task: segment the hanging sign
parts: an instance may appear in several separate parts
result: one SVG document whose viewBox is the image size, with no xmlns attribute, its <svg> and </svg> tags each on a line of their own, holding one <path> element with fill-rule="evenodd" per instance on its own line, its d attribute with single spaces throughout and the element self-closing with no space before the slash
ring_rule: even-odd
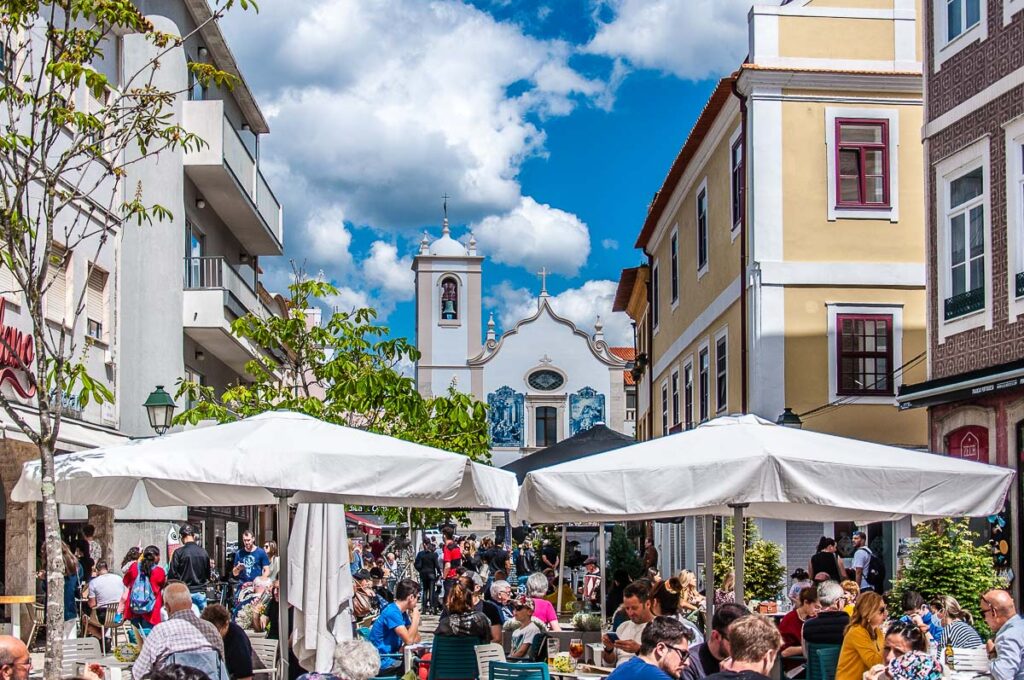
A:
<svg viewBox="0 0 1024 680">
<path fill-rule="evenodd" d="M 23 366 L 29 366 L 34 362 L 35 354 L 33 337 L 13 327 L 4 325 L 4 317 L 6 300 L 0 297 L 0 337 L 3 341 L 0 345 L 0 386 L 4 383 L 10 383 L 15 392 L 20 396 L 27 399 L 35 395 L 35 386 L 30 384 Z"/>
</svg>

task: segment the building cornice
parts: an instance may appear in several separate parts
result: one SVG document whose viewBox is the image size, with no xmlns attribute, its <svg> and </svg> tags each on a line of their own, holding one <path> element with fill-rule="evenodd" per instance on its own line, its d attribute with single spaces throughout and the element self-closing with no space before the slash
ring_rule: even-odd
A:
<svg viewBox="0 0 1024 680">
<path fill-rule="evenodd" d="M 818 90 L 834 94 L 840 91 L 858 92 L 903 93 L 923 93 L 923 78 L 920 71 L 883 71 L 836 69 L 790 68 L 768 66 L 746 63 L 741 67 L 737 82 L 737 89 L 745 96 L 756 95 L 756 88 L 780 88 Z"/>
</svg>

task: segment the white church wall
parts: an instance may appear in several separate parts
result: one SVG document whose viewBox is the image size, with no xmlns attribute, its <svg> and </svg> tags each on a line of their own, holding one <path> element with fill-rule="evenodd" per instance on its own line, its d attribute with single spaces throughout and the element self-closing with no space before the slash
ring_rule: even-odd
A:
<svg viewBox="0 0 1024 680">
<path fill-rule="evenodd" d="M 430 331 L 432 338 L 431 347 L 433 352 L 429 363 L 434 366 L 455 365 L 465 365 L 467 344 L 467 317 L 468 313 L 466 275 L 436 271 L 431 273 L 432 303 Z M 438 293 L 441 280 L 447 276 L 454 276 L 458 281 L 458 309 L 459 319 L 457 324 L 447 325 L 440 322 L 440 297 Z M 464 390 L 468 392 L 471 388 L 466 380 Z M 433 383 L 435 386 L 448 383 L 442 383 L 435 379 Z"/>
</svg>

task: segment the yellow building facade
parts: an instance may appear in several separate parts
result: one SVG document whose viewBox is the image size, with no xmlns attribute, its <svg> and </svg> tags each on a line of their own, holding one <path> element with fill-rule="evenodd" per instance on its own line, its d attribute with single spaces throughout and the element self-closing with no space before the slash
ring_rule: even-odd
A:
<svg viewBox="0 0 1024 680">
<path fill-rule="evenodd" d="M 921 46 L 917 24 L 919 8 L 913 0 L 794 0 L 782 6 L 754 6 L 749 15 L 748 61 L 717 85 L 655 198 L 636 243 L 649 258 L 648 305 L 638 323 L 648 328 L 646 359 L 637 392 L 647 391 L 645 436 L 657 437 L 727 413 L 752 413 L 774 421 L 789 407 L 809 429 L 904 446 L 927 445 L 926 416 L 897 408 L 896 386 L 925 379 L 925 247 L 922 144 Z M 788 566 L 804 566 L 817 538 L 853 528 L 810 523 L 763 523 L 762 532 L 785 547 Z"/>
</svg>

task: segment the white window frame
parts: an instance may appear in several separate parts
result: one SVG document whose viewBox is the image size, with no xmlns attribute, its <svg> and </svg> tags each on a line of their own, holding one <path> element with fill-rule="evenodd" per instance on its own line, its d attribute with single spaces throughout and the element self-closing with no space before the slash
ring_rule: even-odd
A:
<svg viewBox="0 0 1024 680">
<path fill-rule="evenodd" d="M 730 218 L 732 221 L 730 228 L 730 239 L 732 243 L 739 236 L 740 230 L 740 226 L 745 218 L 745 215 L 740 215 L 738 220 L 737 216 L 732 214 L 732 179 L 734 168 L 733 148 L 743 135 L 743 128 L 741 124 L 730 137 L 729 142 L 729 154 L 730 160 L 729 164 L 730 204 Z M 747 165 L 745 154 L 745 148 L 741 147 L 742 162 L 742 166 L 744 177 L 743 184 L 744 190 L 741 190 L 740 199 L 740 208 L 741 212 L 745 212 L 745 202 L 744 197 L 745 193 Z"/>
<path fill-rule="evenodd" d="M 51 263 L 49 267 L 49 275 L 46 283 L 48 287 L 43 299 L 43 315 L 45 320 L 51 323 L 59 325 L 70 331 L 68 323 L 70 307 L 69 303 L 74 287 L 74 255 L 66 252 L 66 246 L 55 242 L 51 250 L 55 254 L 64 253 L 64 300 L 58 315 L 57 310 L 51 309 L 50 301 L 52 288 L 56 275 L 56 267 Z"/>
<path fill-rule="evenodd" d="M 1024 114 L 1005 124 L 1005 140 L 1007 215 L 1007 263 L 1008 285 L 1009 323 L 1015 323 L 1020 315 L 1024 315 L 1024 296 L 1018 297 L 1016 293 L 1016 273 L 1024 271 L 1024 192 L 1024 134 Z M 1020 0 L 1023 8 L 1024 0 Z"/>
<path fill-rule="evenodd" d="M 711 386 L 712 382 L 711 373 L 711 365 L 710 342 L 708 338 L 705 338 L 698 347 L 696 373 L 696 395 L 695 403 L 697 412 L 695 420 L 695 423 L 700 424 L 712 418 L 714 412 L 712 408 L 711 397 Z M 707 392 L 706 399 L 707 407 L 707 417 L 702 419 L 701 407 L 702 388 L 700 378 L 700 358 L 703 353 L 708 357 L 708 377 L 706 382 Z"/>
<path fill-rule="evenodd" d="M 697 403 L 697 397 L 694 367 L 694 355 L 691 354 L 683 361 L 682 384 L 681 390 L 682 394 L 682 410 L 680 422 L 683 424 L 684 429 L 688 429 L 697 422 L 693 415 L 694 408 Z M 691 402 L 688 407 L 686 401 L 686 390 L 687 384 L 686 380 L 687 372 L 689 375 L 689 384 L 690 388 Z"/>
<path fill-rule="evenodd" d="M 987 10 L 988 0 L 979 0 L 980 19 L 978 23 L 951 40 L 946 39 L 948 34 L 946 9 L 948 0 L 932 0 L 933 30 L 933 71 L 939 71 L 943 63 L 974 42 L 987 40 L 988 34 L 988 23 Z M 1004 7 L 1004 22 L 1006 9 Z"/>
<path fill-rule="evenodd" d="M 938 343 L 942 344 L 951 336 L 973 328 L 983 327 L 990 330 L 992 326 L 992 260 L 990 138 L 985 137 L 940 161 L 934 167 L 936 186 L 935 213 L 937 258 L 937 285 L 934 291 L 938 325 Z M 986 286 L 985 304 L 981 310 L 948 321 L 944 320 L 944 302 L 950 295 L 949 225 L 947 219 L 950 198 L 949 193 L 951 181 L 979 167 L 983 169 L 984 190 L 982 200 L 984 208 L 984 236 L 986 245 L 984 275 Z"/>
<path fill-rule="evenodd" d="M 670 388 L 671 410 L 670 427 L 674 427 L 682 422 L 680 417 L 681 413 L 680 373 L 677 366 L 671 371 Z"/>
<path fill-rule="evenodd" d="M 897 405 L 895 396 L 896 388 L 902 381 L 898 372 L 903 364 L 903 303 L 826 303 L 827 313 L 828 373 L 828 402 L 833 403 L 841 399 L 843 403 Z M 858 396 L 838 395 L 838 333 L 837 316 L 847 314 L 888 315 L 892 317 L 892 366 L 893 396 L 876 395 L 864 395 Z"/>
<path fill-rule="evenodd" d="M 20 306 L 21 302 L 20 298 L 21 294 L 20 288 L 16 279 L 12 271 L 4 264 L 0 261 L 0 296 L 9 304 Z"/>
<path fill-rule="evenodd" d="M 662 405 L 661 412 L 662 417 L 661 421 L 662 425 L 662 436 L 667 435 L 670 427 L 669 418 L 669 399 L 668 380 L 666 379 L 662 381 L 661 388 L 661 407 Z"/>
<path fill-rule="evenodd" d="M 110 316 L 108 303 L 111 279 L 110 273 L 92 262 L 87 269 L 88 275 L 86 279 L 86 300 L 85 315 L 86 333 L 92 342 L 104 345 L 109 344 L 110 330 L 108 320 Z M 89 313 L 90 309 L 88 301 L 92 276 L 102 276 L 103 282 L 99 314 L 100 319 L 93 319 Z M 101 332 L 98 337 L 88 334 L 88 322 L 94 320 L 100 322 Z"/>
<path fill-rule="evenodd" d="M 709 271 L 710 257 L 710 233 L 711 229 L 710 220 L 710 203 L 707 185 L 707 178 L 705 177 L 700 184 L 695 194 L 695 220 L 694 225 L 698 243 L 694 251 L 695 257 L 695 264 L 697 268 L 697 279 L 700 280 Z M 699 258 L 700 226 L 700 197 L 702 193 L 704 194 L 705 224 L 705 253 L 706 257 L 704 265 L 700 267 Z"/>
<path fill-rule="evenodd" d="M 660 272 L 659 260 L 654 259 L 651 268 L 651 291 L 652 335 L 657 335 L 659 328 L 661 315 L 659 307 L 661 295 L 659 276 Z"/>
<path fill-rule="evenodd" d="M 1011 23 L 1015 14 L 1024 11 L 1024 0 L 1004 0 L 1003 9 L 1003 25 L 1005 26 Z"/>
<path fill-rule="evenodd" d="M 849 108 L 827 107 L 825 111 L 825 132 L 827 179 L 827 221 L 834 221 L 838 219 L 886 219 L 894 223 L 899 222 L 899 198 L 901 193 L 899 183 L 899 111 L 895 109 L 875 108 Z M 887 135 L 888 177 L 890 206 L 873 209 L 838 207 L 836 199 L 836 119 L 867 119 L 887 122 Z"/>
<path fill-rule="evenodd" d="M 728 355 L 729 351 L 728 332 L 728 326 L 725 326 L 715 333 L 714 340 L 714 344 L 716 349 L 714 357 L 715 359 L 715 414 L 727 413 L 729 400 L 728 389 L 728 376 L 729 366 Z M 719 385 L 718 361 L 719 355 L 719 342 L 725 340 L 725 399 L 724 403 L 718 403 Z"/>
<path fill-rule="evenodd" d="M 669 243 L 670 251 L 669 255 L 671 272 L 670 279 L 671 308 L 673 312 L 679 305 L 680 274 L 679 269 L 679 251 L 678 226 L 675 226 L 670 235 Z"/>
</svg>

